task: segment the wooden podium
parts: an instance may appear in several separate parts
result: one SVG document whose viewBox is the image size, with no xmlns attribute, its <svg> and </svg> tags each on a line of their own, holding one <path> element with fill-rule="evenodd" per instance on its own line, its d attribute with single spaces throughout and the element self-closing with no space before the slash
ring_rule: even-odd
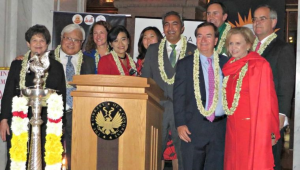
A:
<svg viewBox="0 0 300 170">
<path fill-rule="evenodd" d="M 161 147 L 161 130 L 163 109 L 158 102 L 163 98 L 163 92 L 155 83 L 152 79 L 138 77 L 124 76 L 100 75 L 79 75 L 73 77 L 73 84 L 77 86 L 77 90 L 70 93 L 73 97 L 72 144 L 72 170 L 150 170 L 160 170 L 162 154 Z M 98 137 L 94 132 L 91 125 L 91 116 L 94 109 L 98 104 L 107 101 L 114 102 L 121 106 L 126 114 L 127 118 L 127 126 L 124 132 L 118 139 L 112 140 L 105 140 Z"/>
</svg>

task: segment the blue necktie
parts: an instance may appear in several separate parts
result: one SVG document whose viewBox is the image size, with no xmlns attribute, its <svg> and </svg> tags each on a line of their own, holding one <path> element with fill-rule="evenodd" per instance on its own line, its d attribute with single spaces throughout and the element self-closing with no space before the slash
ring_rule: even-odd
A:
<svg viewBox="0 0 300 170">
<path fill-rule="evenodd" d="M 66 77 L 68 82 L 72 81 L 73 79 L 74 74 L 75 76 L 75 70 L 73 64 L 72 65 L 71 60 L 73 56 L 66 56 L 68 57 L 68 61 L 66 67 Z M 75 88 L 74 87 L 71 87 L 66 89 L 67 90 L 66 99 L 67 104 L 70 108 L 71 110 L 73 105 L 73 100 L 70 94 L 74 89 L 75 91 Z"/>
</svg>

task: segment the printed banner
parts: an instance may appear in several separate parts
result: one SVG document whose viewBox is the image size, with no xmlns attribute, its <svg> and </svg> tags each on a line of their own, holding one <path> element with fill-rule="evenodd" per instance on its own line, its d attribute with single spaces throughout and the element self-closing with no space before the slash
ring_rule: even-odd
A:
<svg viewBox="0 0 300 170">
<path fill-rule="evenodd" d="M 4 91 L 5 86 L 7 77 L 8 76 L 9 68 L 0 68 L 0 114 L 1 112 L 1 102 Z"/>
<path fill-rule="evenodd" d="M 52 44 L 52 49 L 56 48 L 56 46 L 60 44 L 61 38 L 61 32 L 64 27 L 70 24 L 74 23 L 79 25 L 82 26 L 85 31 L 86 34 L 86 38 L 89 34 L 89 31 L 94 22 L 100 21 L 104 21 L 109 22 L 112 26 L 121 25 L 126 26 L 126 16 L 124 15 L 116 14 L 112 14 L 92 13 L 81 13 L 63 12 L 59 12 L 55 11 L 53 15 L 53 23 Z"/>
</svg>

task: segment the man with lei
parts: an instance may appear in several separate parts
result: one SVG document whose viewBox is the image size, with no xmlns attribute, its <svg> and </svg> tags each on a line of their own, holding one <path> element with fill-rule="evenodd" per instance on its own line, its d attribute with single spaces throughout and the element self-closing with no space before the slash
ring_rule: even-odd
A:
<svg viewBox="0 0 300 170">
<path fill-rule="evenodd" d="M 188 55 L 192 54 L 196 47 L 192 44 L 188 43 L 185 37 L 181 35 L 184 30 L 184 24 L 182 18 L 179 13 L 173 11 L 169 11 L 162 17 L 162 21 L 165 37 L 161 42 L 155 44 L 151 44 L 148 48 L 145 58 L 144 66 L 142 70 L 142 77 L 146 77 L 151 78 L 157 83 L 164 92 L 164 94 L 167 100 L 161 102 L 164 108 L 163 120 L 162 139 L 162 150 L 165 151 L 168 140 L 168 135 L 171 130 L 171 134 L 176 153 L 177 153 L 179 169 L 183 169 L 182 164 L 182 157 L 180 153 L 180 140 L 177 133 L 174 122 L 173 105 L 173 86 L 175 74 L 176 63 L 181 59 Z"/>
<path fill-rule="evenodd" d="M 65 77 L 67 82 L 66 85 L 67 90 L 66 95 L 65 123 L 66 123 L 65 127 L 65 131 L 66 149 L 68 165 L 68 170 L 71 170 L 71 158 L 72 128 L 72 116 L 73 100 L 70 94 L 76 88 L 68 84 L 68 82 L 72 81 L 72 77 L 75 75 L 88 74 L 95 74 L 95 65 L 94 60 L 90 57 L 83 55 L 81 48 L 83 42 L 85 37 L 85 33 L 84 29 L 80 26 L 76 24 L 69 24 L 62 29 L 61 36 L 61 44 L 55 50 L 50 52 L 50 55 L 55 57 L 56 60 L 61 62 L 64 68 Z"/>
<path fill-rule="evenodd" d="M 273 79 L 275 84 L 275 88 L 278 100 L 279 110 L 280 129 L 280 133 L 282 137 L 273 148 L 273 153 L 276 167 L 275 168 L 276 170 L 281 169 L 280 162 L 281 153 L 282 149 L 283 139 L 284 132 L 288 123 L 288 117 L 291 117 L 290 112 L 291 114 L 292 103 L 294 92 L 295 82 L 296 64 L 294 51 L 292 47 L 287 43 L 278 38 L 274 31 L 277 21 L 277 13 L 274 9 L 267 5 L 262 5 L 257 8 L 254 12 L 253 23 L 253 27 L 256 37 L 253 45 L 253 49 L 259 54 L 265 58 L 270 64 L 273 74 Z"/>
<path fill-rule="evenodd" d="M 181 151 L 183 159 L 183 165 L 185 170 L 189 170 L 196 169 L 201 170 L 205 169 L 214 170 L 223 170 L 226 121 L 226 119 L 221 101 L 222 93 L 221 88 L 223 76 L 222 75 L 221 69 L 228 60 L 226 56 L 220 55 L 213 50 L 218 40 L 218 33 L 217 28 L 213 23 L 206 22 L 197 26 L 195 32 L 197 47 L 194 54 L 186 57 L 178 62 L 175 79 L 173 96 L 174 98 L 174 110 L 175 122 L 181 142 Z"/>
<path fill-rule="evenodd" d="M 228 16 L 228 12 L 226 8 L 222 2 L 212 2 L 207 5 L 207 9 L 206 13 L 207 15 L 207 19 L 206 17 L 207 22 L 213 23 L 218 29 L 219 35 L 217 44 L 215 47 L 216 52 L 219 54 L 226 55 L 226 51 L 225 44 L 226 37 L 228 32 L 231 28 L 230 24 L 224 21 L 226 21 Z"/>
<path fill-rule="evenodd" d="M 51 40 L 50 34 L 47 28 L 42 25 L 36 25 L 29 28 L 25 34 L 25 39 L 30 50 L 24 55 L 23 60 L 16 60 L 12 62 L 6 83 L 2 101 L 2 108 L 0 117 L 1 123 L 1 138 L 5 141 L 7 141 L 7 152 L 8 159 L 6 169 L 26 169 L 27 155 L 29 148 L 27 148 L 30 135 L 28 126 L 28 122 L 32 115 L 32 109 L 27 106 L 27 100 L 23 97 L 16 97 L 20 95 L 20 90 L 34 85 L 35 72 L 31 72 L 27 73 L 27 61 L 35 54 L 43 55 L 46 51 Z M 63 71 L 63 66 L 52 58 L 49 58 L 50 64 L 50 68 L 43 78 L 44 82 L 43 88 L 56 89 L 58 94 L 62 94 L 61 101 L 61 113 L 63 109 L 63 99 L 65 99 L 66 90 L 65 81 L 65 77 Z M 42 164 L 43 168 L 45 168 L 47 161 L 46 157 L 47 153 L 45 146 L 47 143 L 46 134 L 48 137 L 48 130 L 49 112 L 46 107 L 43 107 L 41 111 L 41 118 L 44 122 L 41 126 L 41 142 Z M 61 162 L 62 148 L 61 140 L 60 139 L 62 131 L 62 123 L 60 120 L 60 129 L 58 138 L 59 140 L 53 141 L 61 145 L 55 150 L 57 151 L 55 155 L 57 159 L 51 159 L 52 163 L 54 161 L 59 167 Z"/>
</svg>

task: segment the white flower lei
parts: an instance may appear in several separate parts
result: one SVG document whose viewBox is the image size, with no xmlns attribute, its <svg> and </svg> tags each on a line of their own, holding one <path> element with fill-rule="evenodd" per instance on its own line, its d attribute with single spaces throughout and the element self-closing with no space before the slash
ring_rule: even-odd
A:
<svg viewBox="0 0 300 170">
<path fill-rule="evenodd" d="M 83 54 L 81 50 L 77 53 L 78 55 L 78 63 L 76 67 L 76 70 L 75 75 L 79 75 L 81 70 L 81 66 L 83 61 Z M 55 60 L 59 61 L 60 63 L 60 51 L 61 45 L 58 45 L 54 52 L 55 54 Z M 66 86 L 67 88 L 71 88 L 74 86 L 69 85 L 67 81 L 66 82 Z"/>
<path fill-rule="evenodd" d="M 175 74 L 173 75 L 171 79 L 170 80 L 166 74 L 164 67 L 164 63 L 163 56 L 164 48 L 166 40 L 166 38 L 163 38 L 160 43 L 159 47 L 158 56 L 158 63 L 161 77 L 163 81 L 170 85 L 174 84 Z M 181 36 L 182 44 L 182 46 L 179 57 L 178 61 L 179 60 L 185 57 L 185 54 L 187 46 L 187 41 L 185 37 L 183 36 Z"/>
<path fill-rule="evenodd" d="M 94 50 L 96 51 L 94 56 L 95 58 L 95 65 L 97 69 L 98 65 L 101 55 L 100 57 L 100 55 L 97 49 Z M 106 52 L 105 55 L 109 54 L 109 49 L 108 47 Z"/>
<path fill-rule="evenodd" d="M 24 59 L 22 61 L 20 74 L 20 78 L 19 85 L 20 89 L 24 89 L 26 86 L 25 87 L 26 81 L 27 65 L 29 58 L 29 54 L 31 53 L 30 49 L 24 56 Z M 43 79 L 44 83 L 43 84 L 43 88 L 47 87 L 46 86 L 46 81 L 48 76 L 48 72 L 46 72 Z"/>
<path fill-rule="evenodd" d="M 13 116 L 12 119 L 11 127 L 12 131 L 12 144 L 11 148 L 10 148 L 11 162 L 10 168 L 13 170 L 21 170 L 19 169 L 25 170 L 26 168 L 27 154 L 28 150 L 27 146 L 28 138 L 28 128 L 29 120 L 27 116 L 28 110 L 28 105 L 27 107 L 28 100 L 24 97 L 19 97 L 15 96 L 12 100 L 12 112 L 19 112 L 25 116 L 24 118 L 17 116 Z M 21 138 L 21 134 L 22 136 L 26 136 L 25 140 L 20 140 Z M 20 160 L 20 156 L 25 159 Z M 17 140 L 17 143 L 13 142 L 15 140 Z M 16 154 L 18 155 L 16 158 Z M 19 149 L 24 148 L 21 150 Z M 20 143 L 23 142 L 25 143 Z M 20 151 L 22 152 L 17 152 Z"/>
<path fill-rule="evenodd" d="M 231 108 L 230 109 L 228 108 L 227 95 L 226 90 L 227 84 L 229 77 L 230 76 L 226 76 L 223 80 L 223 98 L 222 102 L 223 104 L 223 108 L 227 116 L 228 115 L 232 115 L 235 111 L 238 105 L 240 97 L 240 93 L 242 85 L 242 83 L 244 76 L 245 76 L 248 69 L 248 63 L 246 63 L 242 68 L 240 72 L 239 77 L 237 81 L 237 85 L 236 85 L 234 97 Z"/>
<path fill-rule="evenodd" d="M 260 47 L 257 51 L 257 53 L 261 55 L 269 44 L 277 37 L 277 36 L 278 35 L 273 32 L 266 40 L 263 44 L 262 43 Z M 252 48 L 255 49 L 259 41 L 257 37 L 256 38 L 253 44 Z"/>
<path fill-rule="evenodd" d="M 219 55 L 222 51 L 223 47 L 225 43 L 225 42 L 228 32 L 231 28 L 230 24 L 226 23 L 225 22 L 226 27 L 225 30 L 224 30 L 222 35 L 219 41 L 219 43 L 217 47 L 216 51 Z"/>
<path fill-rule="evenodd" d="M 120 75 L 125 75 L 124 71 L 118 56 L 117 53 L 113 50 L 109 53 L 111 53 L 118 69 L 120 73 Z M 126 54 L 129 60 L 131 68 L 135 69 L 136 71 L 136 66 L 133 60 L 127 52 Z"/>
<path fill-rule="evenodd" d="M 194 90 L 194 94 L 196 99 L 197 107 L 200 113 L 204 116 L 210 116 L 215 110 L 217 106 L 219 94 L 219 78 L 220 80 L 219 73 L 219 57 L 217 52 L 215 50 L 213 55 L 214 61 L 214 87 L 215 85 L 214 92 L 213 103 L 212 103 L 210 108 L 207 110 L 206 111 L 202 103 L 201 96 L 200 86 L 199 75 L 199 65 L 200 55 L 198 49 L 196 49 L 194 53 L 193 64 L 193 72 Z"/>
</svg>

